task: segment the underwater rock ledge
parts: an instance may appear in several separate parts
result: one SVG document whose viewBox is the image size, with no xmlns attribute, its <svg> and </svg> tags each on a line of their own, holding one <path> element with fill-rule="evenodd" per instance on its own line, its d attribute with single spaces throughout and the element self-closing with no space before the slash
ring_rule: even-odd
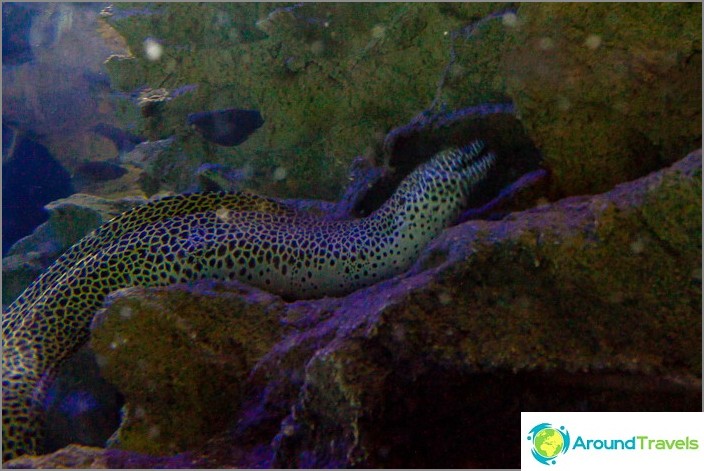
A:
<svg viewBox="0 0 704 471">
<path fill-rule="evenodd" d="M 342 297 L 290 302 L 239 283 L 204 282 L 151 289 L 131 288 L 114 293 L 94 322 L 92 344 L 104 374 L 126 397 L 128 415 L 120 431 L 120 446 L 131 451 L 89 449 L 91 466 L 128 467 L 518 467 L 518 446 L 488 455 L 481 440 L 486 434 L 510 444 L 519 434 L 520 410 L 701 410 L 701 153 L 699 149 L 672 166 L 599 195 L 574 197 L 515 213 L 500 221 L 470 221 L 449 229 L 429 245 L 409 272 Z M 47 457 L 13 459 L 7 467 L 54 467 L 62 464 Z"/>
</svg>

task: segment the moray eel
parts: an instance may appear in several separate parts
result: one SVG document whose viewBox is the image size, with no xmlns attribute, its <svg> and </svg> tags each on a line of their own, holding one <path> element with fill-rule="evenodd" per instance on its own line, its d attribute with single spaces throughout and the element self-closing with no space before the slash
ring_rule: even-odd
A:
<svg viewBox="0 0 704 471">
<path fill-rule="evenodd" d="M 204 193 L 169 197 L 131 210 L 103 225 L 68 250 L 17 298 L 3 315 L 3 461 L 22 454 L 36 454 L 45 393 L 59 365 L 88 340 L 90 321 L 110 291 L 129 286 L 159 286 L 205 279 L 236 279 L 289 298 L 311 298 L 345 294 L 402 272 L 413 262 L 423 247 L 457 217 L 473 187 L 486 177 L 495 160 L 494 154 L 485 152 L 480 141 L 466 147 L 441 152 L 406 177 L 389 200 L 369 216 L 355 220 L 333 221 L 295 211 L 271 199 L 244 193 Z"/>
</svg>

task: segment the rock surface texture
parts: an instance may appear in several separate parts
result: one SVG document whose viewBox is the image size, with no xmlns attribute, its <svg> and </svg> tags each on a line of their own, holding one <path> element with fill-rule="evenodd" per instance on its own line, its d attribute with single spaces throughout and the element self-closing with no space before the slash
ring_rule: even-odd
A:
<svg viewBox="0 0 704 471">
<path fill-rule="evenodd" d="M 103 372 L 125 395 L 127 412 L 118 436 L 120 451 L 70 448 L 93 465 L 127 466 L 270 467 L 424 467 L 517 467 L 520 459 L 514 446 L 488 455 L 482 437 L 509 441 L 519 434 L 520 410 L 699 410 L 701 402 L 701 151 L 694 152 L 670 167 L 599 195 L 569 198 L 513 214 L 499 221 L 470 221 L 447 230 L 426 248 L 410 272 L 343 297 L 291 302 L 237 283 L 202 282 L 191 286 L 122 290 L 113 294 L 94 322 L 92 345 Z M 51 461 L 14 460 L 9 466 L 57 466 L 65 459 L 65 449 Z"/>
</svg>

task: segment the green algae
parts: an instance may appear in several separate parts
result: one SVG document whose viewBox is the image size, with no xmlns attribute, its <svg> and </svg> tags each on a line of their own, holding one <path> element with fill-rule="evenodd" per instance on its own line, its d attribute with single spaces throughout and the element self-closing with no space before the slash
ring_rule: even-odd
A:
<svg viewBox="0 0 704 471">
<path fill-rule="evenodd" d="M 234 293 L 220 293 L 218 289 L 195 292 L 176 288 L 158 289 L 138 297 L 127 297 L 110 304 L 98 327 L 94 329 L 91 344 L 105 377 L 119 388 L 127 398 L 126 413 L 117 436 L 117 447 L 152 454 L 168 454 L 201 445 L 212 435 L 224 430 L 239 407 L 243 392 L 241 386 L 255 361 L 269 350 L 281 332 L 278 321 L 260 305 L 254 306 Z"/>
<path fill-rule="evenodd" d="M 107 318 L 94 332 L 94 345 L 106 376 L 124 391 L 129 408 L 120 435 L 122 448 L 161 453 L 197 446 L 224 427 L 215 412 L 234 420 L 253 410 L 239 410 L 244 387 L 255 396 L 256 410 L 284 419 L 263 433 L 280 433 L 274 440 L 278 463 L 302 463 L 301 452 L 315 453 L 322 464 L 332 455 L 348 465 L 376 463 L 396 445 L 387 438 L 407 433 L 424 442 L 423 434 L 433 428 L 452 437 L 454 430 L 444 419 L 480 420 L 493 397 L 491 421 L 500 413 L 507 423 L 517 421 L 517 403 L 544 407 L 544 398 L 524 399 L 520 394 L 543 394 L 535 383 L 560 396 L 559 408 L 590 407 L 594 410 L 689 410 L 699 394 L 697 382 L 701 372 L 701 183 L 700 156 L 690 155 L 681 166 L 683 174 L 670 169 L 592 197 L 566 200 L 512 216 L 502 221 L 473 221 L 445 232 L 427 256 L 436 260 L 420 269 L 345 297 L 286 303 L 262 292 L 213 283 L 196 286 L 125 290 L 109 305 Z M 432 404 L 440 404 L 441 421 L 431 408 L 423 427 L 413 428 Z M 205 381 L 219 385 L 218 392 L 204 385 Z"/>
<path fill-rule="evenodd" d="M 384 163 L 383 136 L 390 130 L 426 110 L 457 109 L 482 103 L 513 101 L 524 126 L 545 157 L 545 165 L 552 172 L 550 198 L 606 191 L 616 183 L 633 180 L 670 163 L 698 146 L 701 139 L 701 4 L 695 4 L 409 4 L 328 4 L 291 4 L 140 6 L 153 14 L 128 16 L 111 22 L 125 37 L 136 57 L 131 60 L 115 60 L 110 69 L 118 87 L 128 91 L 142 84 L 172 89 L 188 83 L 199 83 L 199 89 L 167 103 L 159 116 L 143 119 L 139 127 L 151 140 L 179 134 L 186 161 L 178 165 L 179 171 L 165 171 L 162 184 L 178 192 L 187 187 L 193 170 L 202 161 L 255 168 L 252 189 L 280 196 L 336 198 L 352 158 L 358 154 Z M 259 108 L 267 123 L 238 148 L 221 148 L 205 143 L 183 127 L 188 112 L 233 106 Z M 165 60 L 152 62 L 141 57 L 142 41 L 148 37 L 159 38 L 165 45 Z M 287 171 L 282 181 L 271 178 L 277 168 Z"/>
<path fill-rule="evenodd" d="M 507 85 L 522 121 L 545 156 L 545 163 L 553 175 L 551 197 L 606 191 L 617 183 L 631 180 L 677 160 L 682 155 L 701 146 L 701 4 L 555 4 L 522 4 L 518 11 L 518 23 L 511 31 L 512 50 L 502 58 Z"/>
<path fill-rule="evenodd" d="M 551 368 L 569 363 L 575 368 L 601 364 L 606 368 L 629 364 L 644 371 L 685 371 L 697 377 L 701 371 L 700 342 L 701 318 L 698 314 L 701 298 L 701 176 L 689 179 L 672 176 L 647 194 L 642 205 L 621 211 L 612 205 L 596 210 L 592 230 L 565 238 L 545 233 L 526 232 L 515 240 L 498 244 L 489 250 L 477 249 L 477 258 L 469 263 L 472 268 L 458 269 L 471 274 L 463 283 L 473 286 L 471 300 L 462 294 L 462 288 L 451 294 L 477 314 L 457 326 L 468 331 L 467 357 L 479 357 L 498 365 Z"/>
<path fill-rule="evenodd" d="M 358 154 L 383 161 L 381 141 L 386 133 L 426 109 L 435 100 L 451 109 L 504 98 L 503 82 L 496 77 L 502 40 L 500 20 L 485 25 L 471 38 L 456 39 L 457 59 L 443 88 L 437 85 L 450 60 L 451 33 L 495 10 L 508 8 L 506 4 L 340 4 L 330 3 L 275 10 L 280 4 L 232 5 L 223 4 L 153 5 L 149 6 L 119 5 L 121 9 L 144 8 L 152 13 L 108 20 L 126 38 L 135 59 L 114 59 L 108 66 L 118 88 L 127 91 L 144 84 L 154 88 L 174 89 L 185 84 L 198 83 L 198 90 L 169 101 L 158 115 L 141 119 L 137 126 L 145 136 L 156 140 L 176 133 L 187 159 L 178 172 L 167 172 L 163 178 L 175 191 L 183 191 L 194 167 L 205 161 L 236 167 L 250 165 L 258 176 L 249 184 L 253 189 L 277 196 L 337 198 L 351 160 Z M 266 124 L 237 148 L 222 148 L 206 143 L 183 127 L 188 112 L 228 107 L 260 109 Z M 164 43 L 164 59 L 153 63 L 142 57 L 142 42 L 149 36 Z M 286 170 L 286 178 L 277 181 L 271 177 L 278 168 Z"/>
</svg>

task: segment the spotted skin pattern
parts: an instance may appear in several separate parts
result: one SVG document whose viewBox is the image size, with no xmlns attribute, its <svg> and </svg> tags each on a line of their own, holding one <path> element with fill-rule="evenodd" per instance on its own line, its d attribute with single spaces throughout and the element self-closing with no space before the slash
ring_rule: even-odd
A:
<svg viewBox="0 0 704 471">
<path fill-rule="evenodd" d="M 133 209 L 105 224 L 68 250 L 11 305 L 3 317 L 3 461 L 22 454 L 35 454 L 42 416 L 42 401 L 58 366 L 88 340 L 90 322 L 110 291 L 129 286 L 161 286 L 204 279 L 236 279 L 292 299 L 302 299 L 345 294 L 402 272 L 413 262 L 422 248 L 458 216 L 472 187 L 485 178 L 495 159 L 493 153 L 482 153 L 483 144 L 478 141 L 462 149 L 453 149 L 438 154 L 407 177 L 384 205 L 366 218 L 343 221 L 332 221 L 297 212 L 271 199 L 244 193 L 211 193 L 184 195 L 167 198 Z"/>
<path fill-rule="evenodd" d="M 215 192 L 206 194 L 194 194 L 184 195 L 174 198 L 164 198 L 157 204 L 144 205 L 126 212 L 108 222 L 67 250 L 16 299 L 3 315 L 2 323 L 4 332 L 13 330 L 21 315 L 22 310 L 42 296 L 47 287 L 52 285 L 59 277 L 79 259 L 85 257 L 89 252 L 93 253 L 100 250 L 104 244 L 117 239 L 142 227 L 170 217 L 200 210 L 206 211 L 214 207 L 237 208 L 244 210 L 258 211 L 286 215 L 294 214 L 294 211 L 271 199 L 247 193 L 234 193 Z"/>
</svg>

